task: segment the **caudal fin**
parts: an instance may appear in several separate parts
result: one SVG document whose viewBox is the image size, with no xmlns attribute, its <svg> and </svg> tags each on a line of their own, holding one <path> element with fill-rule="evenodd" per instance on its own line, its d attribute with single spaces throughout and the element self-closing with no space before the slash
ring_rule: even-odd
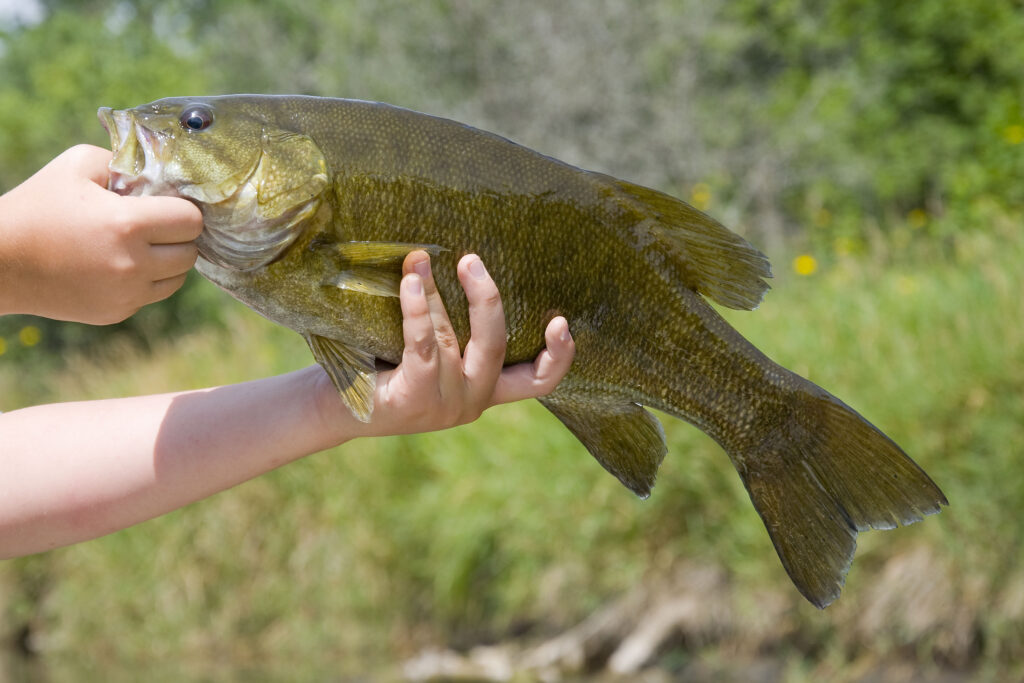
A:
<svg viewBox="0 0 1024 683">
<path fill-rule="evenodd" d="M 838 596 L 855 553 L 857 532 L 869 529 L 889 529 L 921 520 L 926 515 L 937 513 L 948 500 L 934 482 L 896 444 L 848 406 L 809 382 L 791 395 L 793 403 L 781 409 L 770 430 L 757 445 L 730 453 L 754 504 L 769 533 L 783 565 L 799 591 L 816 606 L 823 609 Z"/>
</svg>

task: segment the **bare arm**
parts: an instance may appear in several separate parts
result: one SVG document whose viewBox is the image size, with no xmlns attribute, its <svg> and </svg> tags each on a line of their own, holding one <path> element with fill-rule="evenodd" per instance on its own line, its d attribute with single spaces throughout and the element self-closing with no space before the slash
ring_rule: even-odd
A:
<svg viewBox="0 0 1024 683">
<path fill-rule="evenodd" d="M 317 366 L 275 377 L 213 389 L 151 396 L 38 406 L 0 415 L 0 557 L 18 556 L 94 538 L 165 513 L 228 488 L 308 454 L 363 436 L 429 431 L 471 421 L 491 405 L 550 393 L 568 370 L 575 350 L 564 318 L 553 319 L 546 332 L 547 347 L 534 363 L 502 369 L 505 346 L 504 317 L 496 288 L 477 257 L 468 255 L 459 263 L 459 274 L 469 302 L 473 338 L 461 355 L 431 276 L 425 253 L 418 252 L 407 259 L 401 291 L 406 349 L 401 365 L 378 376 L 373 419 L 367 425 L 351 418 L 324 372 Z"/>
</svg>

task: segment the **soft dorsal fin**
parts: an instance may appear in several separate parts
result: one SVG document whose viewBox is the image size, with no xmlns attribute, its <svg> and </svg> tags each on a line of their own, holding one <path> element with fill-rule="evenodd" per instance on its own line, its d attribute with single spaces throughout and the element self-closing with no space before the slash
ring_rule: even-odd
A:
<svg viewBox="0 0 1024 683">
<path fill-rule="evenodd" d="M 772 277 L 768 258 L 742 238 L 702 212 L 680 200 L 655 190 L 616 179 L 606 178 L 637 211 L 652 218 L 645 226 L 651 236 L 658 240 L 675 259 L 686 275 L 688 286 L 718 303 L 729 308 L 751 310 L 758 306 L 769 286 L 763 279 Z"/>
</svg>

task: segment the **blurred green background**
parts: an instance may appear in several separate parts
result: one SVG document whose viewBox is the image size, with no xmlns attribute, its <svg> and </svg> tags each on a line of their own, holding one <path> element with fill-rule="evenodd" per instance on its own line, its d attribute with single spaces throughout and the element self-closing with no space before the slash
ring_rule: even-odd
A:
<svg viewBox="0 0 1024 683">
<path fill-rule="evenodd" d="M 842 598 L 824 613 L 811 608 L 791 587 L 729 461 L 715 444 L 688 425 L 666 418 L 670 450 L 652 498 L 641 503 L 598 467 L 558 422 L 534 403 L 495 408 L 473 425 L 442 433 L 359 442 L 315 456 L 181 511 L 97 541 L 0 565 L 0 679 L 135 678 L 143 670 L 207 679 L 397 677 L 402 661 L 431 646 L 464 652 L 483 643 L 543 641 L 640 586 L 715 570 L 722 587 L 703 596 L 695 625 L 680 628 L 654 662 L 669 677 L 761 674 L 789 680 L 1021 679 L 1024 659 L 1024 276 L 1024 4 L 1019 0 L 854 1 L 524 0 L 519 2 L 322 0 L 0 1 L 0 191 L 7 191 L 74 142 L 109 143 L 94 114 L 99 106 L 127 107 L 169 95 L 240 92 L 301 93 L 380 100 L 464 121 L 572 163 L 662 189 L 708 211 L 770 254 L 775 287 L 756 313 L 729 313 L 729 320 L 769 355 L 834 392 L 891 435 L 940 483 L 953 504 L 943 514 L 907 529 L 865 535 Z M 267 324 L 196 276 L 179 294 L 117 326 L 95 328 L 18 316 L 0 317 L 0 411 L 42 402 L 138 394 L 240 381 L 301 367 L 312 362 L 299 336 Z"/>
</svg>

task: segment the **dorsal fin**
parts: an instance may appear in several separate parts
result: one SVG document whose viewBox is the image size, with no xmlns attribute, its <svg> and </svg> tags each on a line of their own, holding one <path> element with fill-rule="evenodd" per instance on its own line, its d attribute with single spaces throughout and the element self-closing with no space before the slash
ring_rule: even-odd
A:
<svg viewBox="0 0 1024 683">
<path fill-rule="evenodd" d="M 720 304 L 729 308 L 750 310 L 758 306 L 769 286 L 763 279 L 772 277 L 768 258 L 742 238 L 702 212 L 680 200 L 655 190 L 616 179 L 606 177 L 640 213 L 651 217 L 645 226 L 651 236 L 664 246 L 667 253 L 675 257 L 686 276 L 686 285 Z"/>
</svg>

